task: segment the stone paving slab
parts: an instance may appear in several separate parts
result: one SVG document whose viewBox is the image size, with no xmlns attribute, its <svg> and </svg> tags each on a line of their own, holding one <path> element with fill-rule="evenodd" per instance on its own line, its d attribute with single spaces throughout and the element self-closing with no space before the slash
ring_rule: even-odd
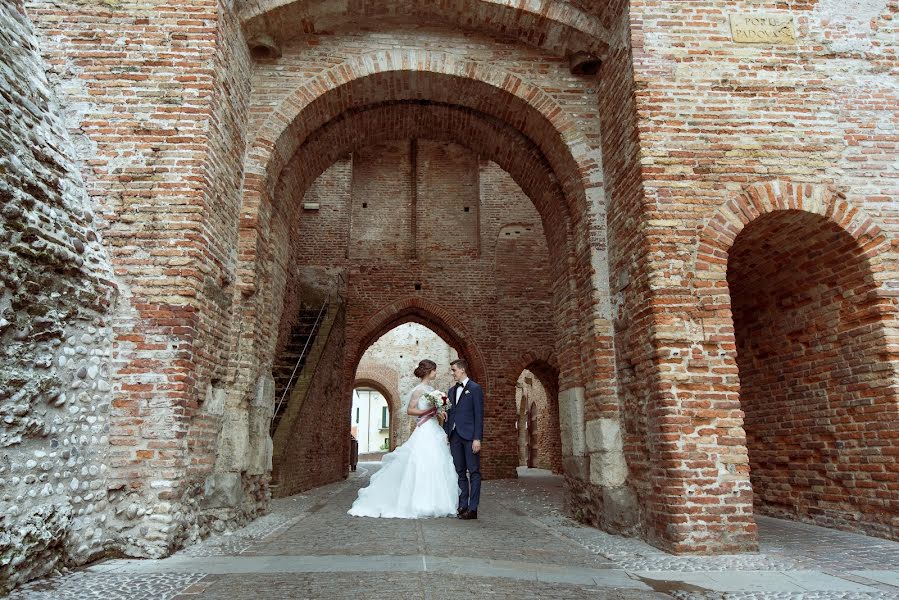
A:
<svg viewBox="0 0 899 600">
<path fill-rule="evenodd" d="M 850 570 L 894 570 L 899 568 L 899 542 L 821 527 L 805 523 L 778 519 L 759 515 L 755 517 L 759 527 L 760 552 L 781 556 L 789 556 L 802 565 L 845 571 Z"/>
<path fill-rule="evenodd" d="M 387 573 L 379 577 L 361 578 L 356 574 L 334 573 L 316 574 L 262 574 L 221 576 L 205 588 L 200 598 L 204 600 L 231 600 L 247 598 L 256 598 L 268 600 L 305 599 L 364 600 L 479 600 L 484 598 L 526 600 L 663 600 L 666 596 L 651 592 L 631 590 L 599 590 L 591 586 L 569 585 L 532 581 L 523 586 L 520 581 L 498 578 L 470 578 L 459 576 Z M 196 596 L 182 595 L 173 600 L 196 600 Z"/>
<path fill-rule="evenodd" d="M 874 592 L 869 593 L 861 592 L 835 592 L 831 591 L 811 592 L 706 592 L 695 592 L 675 591 L 669 595 L 677 600 L 897 600 L 896 593 Z"/>
<path fill-rule="evenodd" d="M 628 576 L 622 569 L 593 569 L 536 563 L 478 559 L 465 557 L 405 556 L 386 555 L 380 556 L 270 556 L 204 557 L 201 561 L 194 557 L 181 556 L 152 561 L 123 559 L 107 561 L 86 570 L 106 575 L 131 574 L 191 573 L 201 569 L 204 573 L 222 575 L 232 574 L 335 573 L 353 572 L 368 573 L 403 572 L 408 573 L 433 573 L 474 578 L 503 578 L 528 581 L 539 581 L 614 588 L 651 590 L 648 586 Z"/>
<path fill-rule="evenodd" d="M 877 589 L 826 574 L 820 571 L 752 572 L 727 572 L 713 571 L 705 572 L 644 571 L 632 573 L 646 583 L 656 582 L 661 585 L 653 587 L 673 587 L 680 582 L 688 586 L 712 592 L 758 592 L 762 593 L 805 592 L 856 592 L 877 593 Z"/>
<path fill-rule="evenodd" d="M 897 597 L 899 597 L 899 565 L 897 569 L 892 571 L 884 570 L 858 570 L 850 571 L 851 574 L 891 586 L 897 588 Z"/>
</svg>

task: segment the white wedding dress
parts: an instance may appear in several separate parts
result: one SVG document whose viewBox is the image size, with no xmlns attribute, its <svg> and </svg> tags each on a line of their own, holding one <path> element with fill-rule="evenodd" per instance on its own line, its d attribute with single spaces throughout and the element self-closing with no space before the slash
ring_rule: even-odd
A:
<svg viewBox="0 0 899 600">
<path fill-rule="evenodd" d="M 455 516 L 459 497 L 458 479 L 453 463 L 446 435 L 436 418 L 432 417 L 416 427 L 407 442 L 382 458 L 382 466 L 371 478 L 369 485 L 360 491 L 348 514 L 355 516 L 410 519 L 434 517 Z M 430 386 L 419 384 L 410 395 L 410 402 L 417 402 L 416 407 L 423 410 L 430 405 L 423 395 L 433 390 Z"/>
</svg>

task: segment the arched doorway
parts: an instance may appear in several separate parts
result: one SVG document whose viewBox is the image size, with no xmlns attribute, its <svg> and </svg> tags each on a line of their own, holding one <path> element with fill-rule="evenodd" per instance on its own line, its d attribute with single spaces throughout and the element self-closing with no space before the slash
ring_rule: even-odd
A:
<svg viewBox="0 0 899 600">
<path fill-rule="evenodd" d="M 880 449 L 894 436 L 898 415 L 893 391 L 888 387 L 890 365 L 880 359 L 886 352 L 880 301 L 863 249 L 847 232 L 825 217 L 797 210 L 772 212 L 751 222 L 737 237 L 729 254 L 728 269 L 746 434 L 756 509 L 761 513 L 812 521 L 831 526 L 868 522 L 864 527 L 890 526 L 889 494 L 894 493 Z"/>
<path fill-rule="evenodd" d="M 357 441 L 359 455 L 384 453 L 392 450 L 395 446 L 395 434 L 394 403 L 388 400 L 389 394 L 386 389 L 364 380 L 357 380 L 353 386 L 350 418 L 351 428 L 351 434 Z"/>
<path fill-rule="evenodd" d="M 733 441 L 737 450 L 744 436 L 755 512 L 895 538 L 896 485 L 883 461 L 883 448 L 891 446 L 899 411 L 896 394 L 890 383 L 895 377 L 888 351 L 892 301 L 882 295 L 883 266 L 890 244 L 875 225 L 842 197 L 816 185 L 775 182 L 755 185 L 720 211 L 703 232 L 696 270 L 702 274 L 706 327 L 717 327 L 722 343 L 732 340 L 735 370 L 722 365 L 721 374 L 739 372 L 739 405 L 745 417 L 732 423 Z M 729 378 L 724 378 L 720 394 L 729 394 Z"/>
<path fill-rule="evenodd" d="M 434 384 L 437 389 L 446 389 L 452 384 L 448 365 L 459 356 L 458 349 L 430 328 L 415 321 L 408 321 L 391 328 L 373 340 L 365 350 L 356 370 L 354 388 L 378 382 L 377 388 L 384 394 L 389 393 L 394 400 L 390 403 L 390 437 L 389 450 L 393 449 L 407 440 L 413 429 L 414 421 L 405 412 L 409 395 L 419 380 L 413 374 L 418 361 L 425 359 L 433 360 L 438 366 L 437 378 Z"/>
<path fill-rule="evenodd" d="M 561 442 L 561 433 L 559 421 L 557 371 L 544 362 L 535 362 L 521 372 L 516 382 L 516 391 L 518 403 L 519 466 L 549 470 L 557 473 L 563 473 Z"/>
<path fill-rule="evenodd" d="M 419 361 L 425 358 L 432 360 L 438 364 L 437 378 L 434 385 L 439 389 L 448 389 L 451 384 L 449 365 L 452 360 L 461 357 L 471 362 L 473 379 L 485 372 L 484 362 L 475 344 L 459 323 L 450 318 L 446 320 L 440 315 L 444 312 L 440 307 L 417 300 L 406 302 L 383 309 L 371 318 L 363 329 L 358 349 L 363 352 L 356 373 L 373 360 L 385 362 L 395 365 L 397 376 L 397 403 L 393 418 L 396 424 L 394 446 L 404 443 L 414 430 L 414 421 L 405 412 L 410 391 L 420 382 L 413 373 Z"/>
<path fill-rule="evenodd" d="M 612 374 L 611 320 L 580 317 L 604 309 L 595 302 L 596 266 L 607 259 L 597 234 L 604 225 L 589 211 L 603 203 L 600 167 L 586 134 L 545 90 L 508 72 L 442 53 L 400 50 L 353 57 L 312 79 L 296 79 L 297 87 L 285 95 L 261 124 L 249 151 L 245 198 L 248 215 L 241 236 L 242 271 L 253 283 L 258 314 L 283 322 L 291 315 L 277 313 L 297 292 L 341 270 L 346 276 L 343 330 L 344 381 L 350 381 L 369 332 L 372 314 L 415 320 L 437 316 L 437 321 L 461 323 L 443 330 L 467 332 L 460 352 L 469 359 L 474 374 L 491 400 L 485 411 L 491 437 L 485 440 L 482 469 L 486 478 L 515 476 L 518 459 L 514 386 L 508 386 L 508 360 L 534 347 L 553 349 L 558 357 L 560 398 L 566 405 L 566 430 L 574 441 L 567 445 L 573 477 L 589 478 L 583 404 L 613 405 L 613 385 L 587 385 L 583 363 Z M 496 285 L 498 242 L 504 227 L 527 224 L 546 250 L 546 282 L 523 294 L 515 319 L 497 319 L 497 307 L 509 296 Z M 268 330 L 279 325 L 261 321 L 255 329 L 242 331 L 243 353 L 274 359 Z M 387 163 L 394 165 L 391 177 L 376 177 Z M 284 437 L 275 441 L 275 456 L 287 456 L 278 449 L 289 441 Z M 444 223 L 447 215 L 458 221 L 448 236 Z M 423 313 L 407 302 L 439 307 Z M 334 478 L 340 469 L 332 464 L 327 471 Z M 335 428 L 329 438 L 345 439 Z M 347 454 L 335 448 L 334 457 Z"/>
</svg>

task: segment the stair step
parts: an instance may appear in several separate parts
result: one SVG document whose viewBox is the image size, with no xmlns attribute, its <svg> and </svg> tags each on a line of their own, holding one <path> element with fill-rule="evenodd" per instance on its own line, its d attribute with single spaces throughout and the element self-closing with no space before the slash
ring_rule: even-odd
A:
<svg viewBox="0 0 899 600">
<path fill-rule="evenodd" d="M 302 355 L 305 346 L 305 342 L 296 346 L 289 345 L 285 347 L 278 357 L 278 362 L 282 362 L 286 360 L 292 360 L 294 361 Z M 307 350 L 308 353 L 308 347 Z"/>
<path fill-rule="evenodd" d="M 273 375 L 277 376 L 277 373 L 286 373 L 288 377 L 297 364 L 295 360 L 287 363 L 277 364 L 273 367 L 272 371 Z M 297 368 L 297 373 L 299 374 L 306 362 L 305 360 L 302 360 Z"/>
</svg>

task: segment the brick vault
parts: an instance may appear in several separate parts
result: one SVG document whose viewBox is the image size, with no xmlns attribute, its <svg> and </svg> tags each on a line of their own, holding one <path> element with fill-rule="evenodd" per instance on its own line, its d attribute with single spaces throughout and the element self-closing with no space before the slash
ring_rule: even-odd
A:
<svg viewBox="0 0 899 600">
<path fill-rule="evenodd" d="M 483 470 L 488 478 L 514 477 L 519 460 L 520 375 L 526 370 L 539 379 L 572 515 L 603 529 L 640 537 L 676 553 L 722 553 L 756 548 L 755 514 L 773 514 L 895 539 L 899 536 L 897 349 L 896 173 L 895 2 L 873 0 L 858 14 L 844 14 L 837 2 L 634 1 L 383 0 L 337 3 L 316 0 L 10 1 L 0 4 L 0 332 L 1 342 L 0 572 L 5 586 L 111 552 L 154 557 L 263 513 L 270 499 L 338 480 L 348 473 L 349 408 L 354 384 L 406 377 L 405 365 L 359 365 L 365 351 L 382 335 L 405 323 L 424 324 L 467 359 L 487 395 Z M 766 12 L 790 17 L 795 37 L 746 44 L 729 27 L 735 14 Z"/>
</svg>

